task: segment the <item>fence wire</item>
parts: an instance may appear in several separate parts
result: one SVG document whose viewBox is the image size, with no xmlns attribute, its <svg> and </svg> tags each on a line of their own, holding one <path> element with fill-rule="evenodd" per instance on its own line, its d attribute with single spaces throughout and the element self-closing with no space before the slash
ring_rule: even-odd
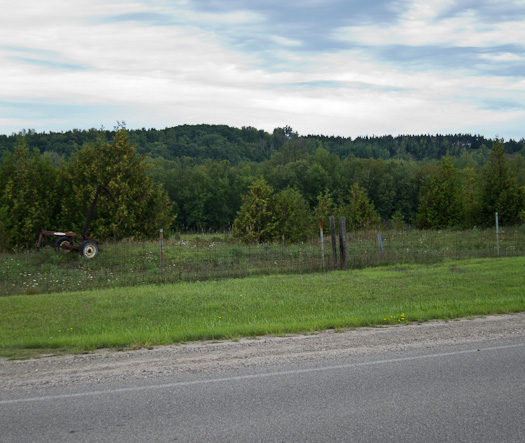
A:
<svg viewBox="0 0 525 443">
<path fill-rule="evenodd" d="M 35 251 L 0 255 L 0 295 L 32 294 L 166 283 L 190 282 L 275 274 L 290 274 L 323 272 L 341 269 L 338 240 L 336 235 L 337 258 L 332 255 L 332 236 L 325 232 L 323 249 L 318 239 L 302 244 L 281 244 L 243 245 L 233 242 L 229 236 L 219 235 L 183 235 L 164 238 L 162 262 L 158 241 L 141 242 L 125 241 L 112 244 L 101 245 L 99 255 L 89 261 L 72 252 L 56 251 L 51 248 Z M 383 231 L 347 232 L 347 270 L 378 266 L 406 264 L 425 264 L 443 261 L 475 258 L 525 256 L 525 226 L 500 229 L 498 239 L 494 230 L 442 231 L 393 230 Z M 381 234 L 383 249 L 379 246 L 377 234 Z"/>
</svg>

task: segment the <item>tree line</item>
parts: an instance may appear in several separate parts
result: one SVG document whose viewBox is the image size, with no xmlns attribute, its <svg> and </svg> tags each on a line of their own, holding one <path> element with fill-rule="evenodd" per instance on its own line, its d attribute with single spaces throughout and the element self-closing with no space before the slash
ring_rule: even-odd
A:
<svg viewBox="0 0 525 443">
<path fill-rule="evenodd" d="M 174 160 L 187 157 L 192 159 L 193 163 L 201 163 L 209 159 L 220 161 L 227 160 L 234 166 L 242 162 L 264 162 L 281 150 L 282 146 L 290 140 L 299 138 L 298 134 L 289 126 L 274 129 L 271 133 L 251 127 L 236 128 L 224 125 L 183 125 L 162 129 L 143 129 L 128 130 L 128 137 L 131 145 L 141 154 L 147 154 L 152 158 L 161 157 L 167 160 Z M 351 155 L 358 158 L 390 159 L 422 161 L 427 160 L 438 160 L 447 154 L 456 157 L 469 152 L 478 165 L 487 162 L 490 149 L 495 139 L 488 139 L 480 135 L 461 134 L 435 135 L 364 136 L 355 138 L 335 136 L 313 135 L 301 136 L 310 154 L 314 154 L 317 148 L 324 148 L 331 154 L 335 154 L 342 160 Z M 85 144 L 96 144 L 101 135 L 107 140 L 113 139 L 120 124 L 124 126 L 126 122 L 119 122 L 114 130 L 101 129 L 75 130 L 60 132 L 37 132 L 32 129 L 26 129 L 8 136 L 0 134 L 0 156 L 7 151 L 13 152 L 21 136 L 32 149 L 38 149 L 40 153 L 48 153 L 52 161 L 57 162 L 61 158 L 67 159 L 83 148 Z M 518 141 L 510 140 L 503 142 L 507 154 L 520 153 L 525 156 L 525 138 Z"/>
<path fill-rule="evenodd" d="M 98 184 L 105 184 L 115 197 L 101 196 L 92 226 L 91 235 L 99 239 L 155 236 L 158 229 L 231 230 L 243 241 L 301 241 L 314 233 L 321 218 L 327 220 L 330 215 L 346 215 L 351 230 L 374 226 L 384 222 L 397 226 L 411 225 L 426 229 L 483 227 L 494 225 L 494 212 L 499 211 L 501 224 L 515 224 L 525 219 L 525 151 L 523 140 L 518 143 L 467 135 L 445 136 L 366 137 L 352 140 L 335 137 L 313 136 L 301 137 L 289 127 L 278 128 L 271 134 L 251 128 L 236 129 L 225 126 L 197 125 L 158 130 L 72 131 L 76 139 L 56 145 L 33 143 L 52 135 L 28 131 L 15 137 L 17 145 L 0 144 L 3 153 L 0 168 L 0 247 L 6 249 L 32 243 L 41 229 L 81 230 L 88 207 Z M 192 147 L 183 152 L 168 150 L 168 133 L 182 146 Z M 147 147 L 156 147 L 147 154 Z"/>
<path fill-rule="evenodd" d="M 119 239 L 127 237 L 145 238 L 156 234 L 159 227 L 170 226 L 174 219 L 169 198 L 161 185 L 155 184 L 146 172 L 148 167 L 145 157 L 138 154 L 130 144 L 126 130 L 121 128 L 108 143 L 102 136 L 93 144 L 88 144 L 71 156 L 69 160 L 54 164 L 52 157 L 46 153 L 42 154 L 36 149 L 30 150 L 22 136 L 13 152 L 5 154 L 0 165 L 0 250 L 8 250 L 21 247 L 33 247 L 41 230 L 63 230 L 81 233 L 91 204 L 99 185 L 104 185 L 108 192 L 100 194 L 88 235 L 98 239 Z"/>
</svg>

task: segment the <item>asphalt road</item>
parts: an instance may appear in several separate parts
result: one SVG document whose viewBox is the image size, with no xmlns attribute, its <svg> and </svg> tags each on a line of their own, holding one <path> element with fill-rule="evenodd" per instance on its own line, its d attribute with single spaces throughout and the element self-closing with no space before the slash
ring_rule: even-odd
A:
<svg viewBox="0 0 525 443">
<path fill-rule="evenodd" d="M 13 442 L 302 442 L 525 442 L 525 343 L 523 336 L 405 351 L 383 352 L 342 358 L 330 357 L 307 362 L 173 375 L 144 380 L 129 380 L 98 384 L 85 384 L 39 389 L 24 389 L 0 392 L 0 442 Z"/>
</svg>

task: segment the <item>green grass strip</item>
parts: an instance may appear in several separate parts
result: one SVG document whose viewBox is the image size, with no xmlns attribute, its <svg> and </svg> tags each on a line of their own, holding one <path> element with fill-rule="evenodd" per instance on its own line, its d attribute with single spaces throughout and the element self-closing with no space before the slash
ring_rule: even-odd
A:
<svg viewBox="0 0 525 443">
<path fill-rule="evenodd" d="M 246 336 L 293 333 L 402 323 L 525 311 L 525 257 L 452 261 L 431 265 L 408 265 L 304 275 L 283 275 L 191 283 L 139 286 L 69 293 L 0 297 L 0 356 L 18 356 L 32 348 L 41 353 L 53 351 L 78 352 L 100 348 L 126 348 L 170 344 L 202 339 L 230 339 Z"/>
</svg>

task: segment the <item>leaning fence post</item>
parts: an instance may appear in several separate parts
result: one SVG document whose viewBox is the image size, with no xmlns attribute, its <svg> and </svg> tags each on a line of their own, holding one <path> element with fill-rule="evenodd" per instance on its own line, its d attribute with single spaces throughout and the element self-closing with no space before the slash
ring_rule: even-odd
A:
<svg viewBox="0 0 525 443">
<path fill-rule="evenodd" d="M 340 261 L 340 269 L 346 269 L 347 261 L 347 253 L 346 230 L 346 218 L 342 215 L 339 219 L 339 227 Z"/>
<path fill-rule="evenodd" d="M 331 238 L 331 242 L 333 258 L 334 268 L 338 267 L 337 266 L 337 257 L 336 236 L 336 231 L 335 218 L 334 216 L 330 216 L 330 222 Z"/>
</svg>

